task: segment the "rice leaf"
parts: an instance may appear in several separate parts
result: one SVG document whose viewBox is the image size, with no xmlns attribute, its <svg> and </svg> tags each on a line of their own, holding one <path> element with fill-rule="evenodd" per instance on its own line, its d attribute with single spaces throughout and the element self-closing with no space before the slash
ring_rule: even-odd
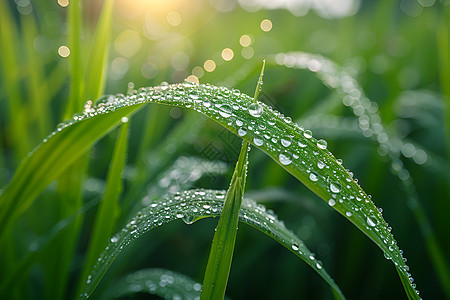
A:
<svg viewBox="0 0 450 300">
<path fill-rule="evenodd" d="M 101 96 L 103 92 L 106 78 L 106 71 L 109 53 L 111 29 L 114 7 L 114 0 L 105 0 L 102 9 L 101 14 L 96 29 L 93 43 L 92 44 L 87 68 L 85 78 L 86 85 L 84 87 L 84 99 L 95 99 Z M 76 20 L 72 21 L 76 23 Z"/>
<path fill-rule="evenodd" d="M 146 232 L 175 220 L 181 219 L 188 225 L 200 219 L 208 217 L 218 217 L 221 213 L 226 195 L 226 191 L 206 190 L 201 189 L 183 192 L 151 204 L 138 213 L 121 231 L 113 237 L 105 250 L 99 258 L 97 263 L 87 280 L 85 289 L 80 298 L 88 298 L 94 290 L 109 267 L 126 246 Z M 270 236 L 290 251 L 303 260 L 321 276 L 330 286 L 334 293 L 342 299 L 344 298 L 339 288 L 325 270 L 320 261 L 316 259 L 300 239 L 283 225 L 271 211 L 249 199 L 244 198 L 239 215 L 239 220 L 253 227 Z"/>
<path fill-rule="evenodd" d="M 224 205 L 214 237 L 205 272 L 203 282 L 203 287 L 201 295 L 201 299 L 222 299 L 224 298 L 233 256 L 238 227 L 239 213 L 244 193 L 247 171 L 249 146 L 247 141 L 243 141 L 240 153 L 231 181 L 230 186 L 227 192 Z"/>
<path fill-rule="evenodd" d="M 155 268 L 150 269 L 144 269 L 128 275 L 115 281 L 108 289 L 105 299 L 129 297 L 130 296 L 139 293 L 146 293 L 159 296 L 165 299 L 181 299 L 192 300 L 199 299 L 201 292 L 202 286 L 201 284 L 182 274 L 170 270 Z"/>
<path fill-rule="evenodd" d="M 18 214 L 17 207 L 23 209 L 31 203 L 32 198 L 54 179 L 55 173 L 72 162 L 78 151 L 87 149 L 99 137 L 105 134 L 97 123 L 108 130 L 115 126 L 122 116 L 127 115 L 144 102 L 150 102 L 190 108 L 204 114 L 262 150 L 356 226 L 377 244 L 383 251 L 386 258 L 392 261 L 403 278 L 411 283 L 407 286 L 411 294 L 417 295 L 408 267 L 390 229 L 378 209 L 352 176 L 326 148 L 326 141 L 313 138 L 310 130 L 306 130 L 285 116 L 262 103 L 253 103 L 253 99 L 240 91 L 209 85 L 197 85 L 188 83 L 144 88 L 132 94 L 103 97 L 96 106 L 88 107 L 85 112 L 66 124 L 64 129 L 56 133 L 38 148 L 20 168 L 0 198 L 1 211 L 6 213 L 0 215 L 0 225 L 10 218 L 9 213 Z M 75 148 L 64 143 L 67 138 L 75 142 Z M 56 155 L 50 152 L 49 142 L 53 151 L 58 150 Z M 54 161 L 61 163 L 53 170 Z M 78 130 L 81 128 L 88 130 L 90 134 Z M 88 129 L 91 124 L 95 124 L 95 128 Z M 82 138 L 90 142 L 87 146 Z M 69 149 L 71 157 L 65 154 Z"/>
<path fill-rule="evenodd" d="M 119 198 L 122 191 L 122 174 L 126 159 L 125 160 L 128 141 L 128 119 L 125 118 L 121 126 L 119 135 L 116 142 L 113 155 L 108 173 L 107 180 L 106 190 L 97 211 L 91 235 L 85 260 L 83 266 L 81 278 L 87 277 L 88 273 L 94 265 L 98 256 L 101 254 L 108 241 L 108 237 L 112 235 L 116 227 L 116 222 L 120 213 Z"/>
</svg>

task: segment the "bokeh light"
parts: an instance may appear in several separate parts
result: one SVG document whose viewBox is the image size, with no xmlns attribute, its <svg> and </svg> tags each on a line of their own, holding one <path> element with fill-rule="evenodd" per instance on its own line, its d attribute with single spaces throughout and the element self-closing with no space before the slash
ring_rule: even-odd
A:
<svg viewBox="0 0 450 300">
<path fill-rule="evenodd" d="M 68 6 L 69 2 L 69 0 L 58 0 L 58 4 L 63 7 L 64 7 Z"/>
<path fill-rule="evenodd" d="M 246 59 L 251 59 L 254 55 L 254 51 L 252 47 L 246 47 L 242 49 L 241 52 L 242 57 Z"/>
<path fill-rule="evenodd" d="M 70 54 L 70 49 L 68 47 L 63 45 L 58 48 L 58 53 L 61 57 L 65 57 L 64 58 L 69 56 Z"/>
<path fill-rule="evenodd" d="M 232 60 L 232 59 L 234 55 L 234 54 L 233 50 L 229 48 L 225 48 L 225 50 L 224 48 L 221 54 L 222 59 L 226 61 L 228 61 Z"/>
<path fill-rule="evenodd" d="M 181 24 L 181 19 L 182 21 L 181 14 L 177 11 L 170 11 L 167 15 L 167 22 L 172 26 L 177 26 Z"/>
<path fill-rule="evenodd" d="M 248 35 L 242 35 L 240 38 L 239 42 L 242 47 L 246 47 L 250 46 L 252 42 L 252 38 Z"/>
<path fill-rule="evenodd" d="M 204 73 L 204 71 L 202 67 L 197 66 L 192 69 L 192 74 L 196 76 L 198 78 L 199 78 L 203 77 Z"/>
<path fill-rule="evenodd" d="M 199 84 L 199 78 L 197 76 L 193 75 L 189 75 L 186 79 L 186 81 L 194 83 Z"/>
<path fill-rule="evenodd" d="M 267 32 L 271 30 L 272 28 L 272 22 L 268 19 L 266 19 L 261 22 L 260 27 L 263 31 Z"/>
<path fill-rule="evenodd" d="M 123 31 L 118 35 L 114 41 L 114 48 L 118 53 L 124 57 L 129 58 L 133 57 L 141 48 L 142 44 L 139 34 L 133 30 L 128 29 Z"/>
<path fill-rule="evenodd" d="M 214 71 L 216 67 L 216 63 L 212 60 L 209 60 L 205 61 L 204 65 L 204 69 L 208 72 L 212 72 Z"/>
</svg>

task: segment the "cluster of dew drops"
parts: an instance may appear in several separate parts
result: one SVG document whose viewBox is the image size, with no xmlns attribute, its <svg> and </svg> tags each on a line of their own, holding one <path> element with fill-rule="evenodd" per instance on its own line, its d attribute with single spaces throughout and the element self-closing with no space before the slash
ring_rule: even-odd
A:
<svg viewBox="0 0 450 300">
<path fill-rule="evenodd" d="M 220 216 L 224 201 L 227 191 L 198 189 L 181 192 L 174 195 L 152 203 L 142 210 L 117 234 L 111 238 L 105 252 L 100 256 L 94 269 L 98 271 L 104 264 L 108 257 L 115 257 L 133 240 L 152 229 L 163 225 L 174 220 L 180 219 L 187 224 L 191 224 L 196 221 L 199 217 L 206 216 Z M 315 263 L 316 268 L 321 269 L 323 264 L 306 248 L 301 241 L 293 240 L 292 237 L 287 237 L 282 233 L 289 232 L 282 221 L 279 221 L 274 212 L 257 203 L 252 200 L 244 198 L 240 215 L 240 219 L 245 222 L 267 231 L 269 233 L 274 234 L 277 239 L 287 244 L 291 244 L 292 250 L 297 251 L 302 255 L 309 257 L 311 263 Z M 281 232 L 279 236 L 271 228 L 274 223 L 277 225 L 273 228 L 281 228 Z M 88 285 L 92 283 L 92 275 L 89 275 L 87 282 Z M 88 296 L 84 294 L 84 299 Z"/>
<path fill-rule="evenodd" d="M 141 270 L 127 276 L 126 278 L 127 288 L 127 293 L 136 293 L 146 291 L 152 293 L 157 293 L 164 296 L 164 298 L 171 299 L 200 299 L 200 295 L 202 288 L 201 284 L 193 281 L 184 275 L 178 274 L 168 270 L 156 269 L 152 269 L 148 270 Z M 124 290 L 118 290 L 115 296 L 119 297 L 124 294 Z M 172 286 L 177 287 L 176 289 L 171 288 Z"/>
<path fill-rule="evenodd" d="M 306 130 L 287 117 L 263 103 L 258 102 L 254 103 L 252 98 L 238 90 L 214 86 L 207 84 L 198 85 L 194 83 L 186 82 L 172 85 L 164 83 L 157 87 L 141 88 L 126 95 L 121 94 L 104 96 L 96 101 L 87 101 L 83 113 L 74 115 L 72 120 L 61 124 L 50 136 L 54 135 L 72 124 L 91 117 L 112 112 L 123 107 L 150 102 L 168 104 L 193 109 L 219 121 L 240 136 L 253 142 L 256 146 L 261 147 L 279 161 L 281 165 L 287 166 L 291 165 L 307 172 L 311 181 L 317 183 L 326 182 L 328 191 L 333 195 L 327 203 L 331 206 L 340 205 L 350 208 L 345 213 L 346 217 L 351 217 L 354 211 L 360 211 L 359 207 L 365 208 L 364 204 L 349 205 L 365 199 L 366 204 L 371 202 L 367 195 L 360 193 L 361 197 L 347 196 L 343 195 L 343 189 L 335 170 L 329 173 L 330 166 L 324 151 L 327 147 L 326 141 L 314 139 L 310 130 Z M 382 220 L 380 211 L 369 209 L 365 211 L 360 210 L 366 217 L 366 228 L 380 232 Z M 393 250 L 398 249 L 388 227 L 387 232 L 383 233 L 384 241 Z M 349 175 L 345 187 L 349 189 L 355 181 Z M 276 126 L 280 122 L 287 124 L 291 131 L 287 133 L 283 130 L 284 126 Z M 122 119 L 123 123 L 127 121 L 126 117 Z M 406 272 L 407 266 L 403 265 Z M 335 180 L 331 179 L 335 174 Z"/>
<path fill-rule="evenodd" d="M 343 104 L 352 108 L 353 112 L 358 118 L 359 126 L 366 137 L 373 137 L 380 145 L 380 149 L 381 153 L 393 152 L 391 156 L 396 157 L 399 151 L 397 148 L 398 141 L 390 139 L 386 133 L 381 123 L 381 119 L 377 113 L 377 106 L 368 99 L 363 97 L 363 92 L 354 79 L 344 71 L 340 72 L 335 64 L 321 56 L 300 52 L 294 52 L 290 53 L 279 53 L 275 58 L 276 63 L 291 68 L 307 69 L 317 74 L 320 79 L 327 85 L 332 88 L 341 90 L 345 95 L 343 98 Z M 400 259 L 406 262 L 406 258 L 403 257 L 403 251 L 398 249 L 396 242 L 390 234 L 391 228 L 387 226 L 387 232 L 383 232 L 377 226 L 379 222 L 371 210 L 366 219 L 367 225 L 379 232 L 383 239 L 383 243 L 387 245 L 393 256 L 397 256 L 393 250 L 397 250 L 400 255 Z M 392 164 L 392 170 L 405 184 L 410 185 L 411 179 L 408 172 L 403 166 L 402 162 L 398 159 L 394 158 Z M 393 260 L 395 265 L 403 270 L 407 275 L 413 288 L 415 288 L 414 280 L 409 272 L 409 267 L 405 264 L 399 266 L 397 262 Z M 327 202 L 331 207 L 337 204 L 336 200 L 332 198 Z M 390 255 L 385 252 L 386 259 L 393 259 Z M 352 212 L 347 211 L 345 216 L 350 217 Z M 334 193 L 335 188 L 331 185 L 330 190 Z M 377 209 L 381 217 L 382 208 Z M 357 201 L 361 201 L 361 197 L 356 197 Z M 416 152 L 423 155 L 423 151 Z"/>
</svg>

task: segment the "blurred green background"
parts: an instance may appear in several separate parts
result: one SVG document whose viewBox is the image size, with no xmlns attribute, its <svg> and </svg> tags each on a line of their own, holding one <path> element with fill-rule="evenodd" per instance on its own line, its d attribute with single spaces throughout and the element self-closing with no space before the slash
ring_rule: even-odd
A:
<svg viewBox="0 0 450 300">
<path fill-rule="evenodd" d="M 416 0 L 342 0 L 338 1 L 314 0 L 267 1 L 261 0 L 116 0 L 110 33 L 109 53 L 104 73 L 105 93 L 125 93 L 131 88 L 189 81 L 234 87 L 252 96 L 262 60 L 280 52 L 301 51 L 322 55 L 333 60 L 358 80 L 367 97 L 376 104 L 386 132 L 403 143 L 399 147 L 404 165 L 412 179 L 422 208 L 415 218 L 406 189 L 391 171 L 389 156 L 373 139 L 364 137 L 363 129 L 351 110 L 340 104 L 341 95 L 323 85 L 312 72 L 267 64 L 261 99 L 313 131 L 314 136 L 328 141 L 328 149 L 350 169 L 377 206 L 383 208 L 383 214 L 406 257 L 417 286 L 425 299 L 442 299 L 450 295 L 444 292 L 442 275 L 438 275 L 417 221 L 427 217 L 431 226 L 424 229 L 433 233 L 447 261 L 450 245 L 448 215 L 450 211 L 449 139 L 450 63 L 449 45 L 450 1 Z M 0 186 L 7 184 L 22 159 L 62 122 L 66 121 L 73 73 L 69 63 L 72 54 L 68 39 L 68 0 L 0 0 L 0 143 Z M 349 299 L 404 299 L 405 295 L 394 268 L 364 235 L 260 151 L 254 148 L 250 154 L 247 194 L 272 209 L 313 250 Z M 167 142 L 173 129 L 192 113 L 178 109 L 148 105 L 132 118 L 123 197 L 138 203 L 148 187 L 156 183 L 157 173 L 138 178 L 143 158 L 163 144 L 162 172 L 179 156 L 192 156 L 225 162 L 232 170 L 240 149 L 240 140 L 206 118 L 200 130 L 181 146 Z M 328 287 L 312 270 L 269 238 L 245 225 L 240 225 L 227 295 L 235 299 L 317 299 L 332 298 Z M 147 267 L 161 267 L 180 272 L 201 282 L 213 233 L 217 220 L 203 220 L 190 226 L 180 222 L 164 226 L 144 236 L 122 254 L 106 276 L 112 277 Z M 55 188 L 50 187 L 21 219 L 16 232 L 24 251 L 60 220 L 49 204 L 56 195 Z M 102 193 L 116 131 L 98 143 L 90 154 L 83 192 L 85 203 Z M 82 1 L 82 28 L 79 41 L 80 52 L 79 73 L 84 74 L 88 67 L 94 33 L 102 7 L 102 1 Z M 92 211 L 87 211 L 71 266 L 67 296 L 71 293 L 73 277 L 79 272 L 92 219 Z M 45 284 L 41 263 L 37 262 L 24 279 L 28 297 L 41 298 Z M 220 176 L 204 176 L 195 183 L 195 187 L 227 189 L 230 173 Z M 447 262 L 441 262 L 440 268 L 449 272 Z M 132 190 L 133 182 L 139 182 L 139 189 Z M 144 137 L 151 137 L 142 149 Z M 107 288 L 107 279 L 98 290 Z"/>
</svg>

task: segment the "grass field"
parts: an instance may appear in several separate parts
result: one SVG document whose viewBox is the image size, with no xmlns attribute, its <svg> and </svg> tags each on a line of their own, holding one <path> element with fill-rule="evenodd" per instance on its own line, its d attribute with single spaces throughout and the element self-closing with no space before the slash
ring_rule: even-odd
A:
<svg viewBox="0 0 450 300">
<path fill-rule="evenodd" d="M 301 299 L 450 299 L 450 282 L 448 216 L 450 209 L 450 0 L 420 0 L 382 1 L 344 0 L 336 1 L 162 0 L 46 1 L 17 0 L 0 2 L 0 237 L 0 299 L 73 299 L 82 298 L 161 299 Z"/>
</svg>

